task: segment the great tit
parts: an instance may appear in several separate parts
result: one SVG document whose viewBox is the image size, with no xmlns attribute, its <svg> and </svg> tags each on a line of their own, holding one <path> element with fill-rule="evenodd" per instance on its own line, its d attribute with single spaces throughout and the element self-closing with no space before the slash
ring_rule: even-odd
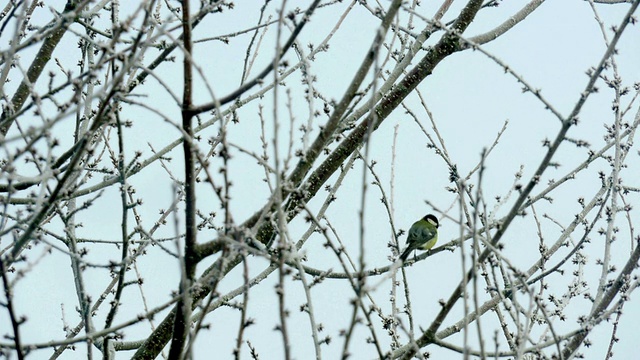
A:
<svg viewBox="0 0 640 360">
<path fill-rule="evenodd" d="M 438 236 L 438 231 L 439 223 L 437 217 L 432 214 L 428 214 L 416 222 L 412 225 L 408 232 L 407 243 L 407 247 L 399 258 L 404 262 L 413 250 L 429 250 L 436 244 Z"/>
</svg>

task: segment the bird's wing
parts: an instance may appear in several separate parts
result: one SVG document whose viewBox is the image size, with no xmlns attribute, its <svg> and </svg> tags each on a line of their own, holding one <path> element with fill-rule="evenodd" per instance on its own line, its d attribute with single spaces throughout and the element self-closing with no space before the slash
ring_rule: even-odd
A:
<svg viewBox="0 0 640 360">
<path fill-rule="evenodd" d="M 433 228 L 424 228 L 422 232 L 425 239 L 429 240 L 433 238 L 436 234 L 437 233 L 437 229 Z"/>
<path fill-rule="evenodd" d="M 409 230 L 407 237 L 406 243 L 410 245 L 411 244 L 415 243 L 419 238 L 419 230 L 416 229 L 416 226 L 412 226 Z"/>
<path fill-rule="evenodd" d="M 419 227 L 412 227 L 409 232 L 407 240 L 407 243 L 412 244 L 410 243 L 418 242 L 423 243 L 431 239 L 436 234 L 436 230 L 427 227 L 421 226 Z"/>
</svg>

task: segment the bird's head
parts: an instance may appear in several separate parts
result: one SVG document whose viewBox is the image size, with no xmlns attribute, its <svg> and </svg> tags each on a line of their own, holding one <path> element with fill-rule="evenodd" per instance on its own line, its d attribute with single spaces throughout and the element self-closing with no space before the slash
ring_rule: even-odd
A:
<svg viewBox="0 0 640 360">
<path fill-rule="evenodd" d="M 429 214 L 424 217 L 423 216 L 423 220 L 428 222 L 437 228 L 439 227 L 439 222 L 436 216 L 432 214 Z"/>
</svg>

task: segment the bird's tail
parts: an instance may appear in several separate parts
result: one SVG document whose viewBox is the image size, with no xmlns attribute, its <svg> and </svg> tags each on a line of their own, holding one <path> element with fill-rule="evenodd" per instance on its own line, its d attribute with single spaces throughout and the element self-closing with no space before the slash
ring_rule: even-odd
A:
<svg viewBox="0 0 640 360">
<path fill-rule="evenodd" d="M 410 246 L 408 246 L 400 256 L 399 259 L 403 261 L 401 262 L 405 262 L 408 257 L 410 254 L 414 249 Z"/>
</svg>

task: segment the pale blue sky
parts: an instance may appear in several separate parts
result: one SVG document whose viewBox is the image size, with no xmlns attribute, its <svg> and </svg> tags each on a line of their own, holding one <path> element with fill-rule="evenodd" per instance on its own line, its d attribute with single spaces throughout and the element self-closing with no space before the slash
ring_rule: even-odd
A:
<svg viewBox="0 0 640 360">
<path fill-rule="evenodd" d="M 524 166 L 522 184 L 526 183 L 544 155 L 543 139 L 555 137 L 560 123 L 544 106 L 494 62 L 479 52 L 467 51 L 446 58 L 419 87 L 461 176 L 477 165 L 482 149 L 491 145 L 506 120 L 510 123 L 487 163 L 483 189 L 490 211 L 496 196 L 505 196 L 520 166 Z M 495 41 L 482 47 L 512 68 L 542 93 L 564 116 L 573 108 L 588 79 L 584 72 L 598 63 L 606 47 L 587 1 L 547 1 L 526 20 Z M 450 186 L 446 164 L 426 146 L 427 140 L 410 116 L 397 109 L 371 137 L 369 158 L 377 162 L 375 169 L 388 196 L 394 131 L 398 126 L 394 191 L 395 227 L 407 230 L 413 221 L 434 210 L 425 204 L 425 199 L 446 211 L 456 198 L 444 188 Z M 44 259 L 15 290 L 20 309 L 31 319 L 23 326 L 26 344 L 62 338 L 61 303 L 71 326 L 77 324 L 76 299 L 66 255 L 55 252 Z M 328 53 L 319 53 L 308 69 L 318 79 L 314 85 L 327 99 L 339 100 L 370 44 L 377 26 L 368 12 L 357 5 L 331 40 Z M 462 275 L 460 248 L 452 252 L 444 252 L 406 268 L 417 330 L 428 326 L 439 309 L 438 300 L 448 298 Z M 225 44 L 217 41 L 197 44 L 194 55 L 216 97 L 224 96 L 237 87 L 242 71 L 242 63 L 250 36 L 242 35 Z M 332 343 L 321 348 L 326 359 L 339 358 L 344 340 L 338 333 L 350 323 L 352 290 L 344 280 L 328 280 L 312 289 L 316 319 L 326 327 L 319 337 L 332 336 Z M 245 334 L 262 358 L 282 358 L 282 339 L 273 329 L 279 318 L 273 277 L 251 290 L 247 316 L 258 320 Z M 228 172 L 233 181 L 231 210 L 238 224 L 262 207 L 269 194 L 262 168 L 250 157 L 236 151 Z M 362 162 L 357 162 L 327 214 L 353 260 L 359 255 L 359 212 L 362 193 Z M 598 171 L 610 172 L 609 165 L 599 159 L 576 179 L 553 192 L 554 203 L 540 202 L 536 207 L 537 215 L 548 214 L 566 226 L 579 210 L 578 197 L 590 198 L 599 189 Z M 124 105 L 123 114 L 134 122 L 126 145 L 129 156 L 142 150 L 144 160 L 151 155 L 148 143 L 158 150 L 181 135 L 176 128 L 151 112 Z M 155 246 L 137 263 L 145 282 L 145 294 L 151 307 L 168 301 L 179 277 L 177 262 Z M 390 229 L 387 215 L 379 200 L 380 190 L 368 184 L 365 218 L 366 260 L 368 268 L 388 265 Z M 171 202 L 171 180 L 157 162 L 130 180 L 145 203 L 138 208 L 144 225 L 149 229 Z M 611 91 L 599 82 L 600 92 L 591 96 L 569 136 L 586 140 L 598 151 L 603 144 L 604 124 L 612 124 Z M 78 231 L 79 235 L 118 240 L 120 213 L 117 187 L 108 188 L 96 203 Z M 207 318 L 211 328 L 198 336 L 194 358 L 206 358 L 212 349 L 222 348 L 229 357 L 237 335 L 238 311 L 224 308 Z M 537 258 L 538 240 L 532 214 L 517 221 L 504 237 L 505 253 L 520 270 L 527 270 Z M 308 317 L 297 310 L 305 300 L 300 282 L 288 282 L 286 303 L 291 313 L 289 320 L 293 357 L 300 359 L 313 357 Z M 194 39 L 230 33 L 256 24 L 258 14 L 250 2 L 236 2 L 236 7 L 200 25 L 194 33 Z M 256 101 L 238 110 L 241 123 L 228 126 L 229 141 L 259 154 L 261 150 L 259 120 Z M 630 27 L 621 39 L 616 60 L 623 79 L 629 86 L 638 81 L 638 27 Z M 322 41 L 349 3 L 344 3 L 320 9 L 299 37 L 300 45 Z M 617 332 L 621 340 L 613 350 L 622 359 L 637 350 L 633 319 L 639 316 L 636 294 L 626 306 Z M 499 8 L 484 10 L 464 36 L 473 36 L 496 27 L 520 8 L 524 2 L 504 1 Z M 177 121 L 180 108 L 152 78 L 147 80 L 151 85 L 140 88 L 141 100 Z M 540 185 L 561 177 L 584 160 L 588 150 L 564 144 L 556 156 L 562 167 L 546 170 Z M 299 125 L 307 122 L 309 110 L 298 72 L 285 80 L 291 89 L 292 109 L 295 117 L 294 138 L 299 149 Z M 308 266 L 339 271 L 335 256 L 322 246 L 325 240 L 315 233 L 302 250 L 309 254 Z M 590 337 L 595 346 L 579 350 L 591 358 L 604 358 L 612 326 L 600 326 Z M 592 304 L 580 298 L 567 307 L 568 321 L 555 323 L 560 334 L 576 327 L 576 317 L 589 311 Z M 156 72 L 181 97 L 181 56 L 175 63 L 162 65 Z M 358 327 L 351 348 L 354 358 L 374 358 L 377 352 L 364 341 L 369 335 L 364 326 Z M 267 33 L 251 74 L 257 73 L 271 58 L 275 44 L 275 26 Z M 279 89 L 280 148 L 285 154 L 289 128 L 285 90 Z M 618 25 L 629 5 L 596 5 L 608 28 Z M 142 312 L 137 288 L 131 287 L 116 324 Z M 67 37 L 55 55 L 70 69 L 78 59 L 74 38 Z M 87 270 L 89 292 L 97 297 L 110 279 L 103 269 Z M 202 212 L 221 211 L 209 186 L 199 186 L 198 203 Z M 87 259 L 103 264 L 119 258 L 118 249 L 96 246 Z M 628 185 L 639 186 L 637 148 L 628 157 L 629 168 L 621 175 Z M 593 244 L 584 251 L 591 257 L 585 272 L 592 279 L 600 274 L 594 259 L 603 256 L 595 234 Z M 621 232 L 612 262 L 620 268 L 629 251 L 628 229 Z M 451 220 L 441 220 L 440 245 L 459 237 L 459 227 Z M 574 269 L 570 264 L 565 277 L 555 274 L 547 278 L 553 292 L 562 295 Z M 219 293 L 226 293 L 243 283 L 239 266 L 220 284 Z M 429 132 L 432 128 L 414 93 L 405 101 Z M 371 292 L 388 316 L 390 281 Z M 270 92 L 263 102 L 267 136 L 272 135 L 273 96 Z M 147 323 L 126 331 L 125 341 L 139 340 L 150 332 Z M 166 165 L 181 179 L 181 146 L 168 154 L 174 159 Z M 547 244 L 553 243 L 561 231 L 547 219 L 542 224 Z M 296 218 L 289 228 L 291 239 L 296 242 L 308 226 Z M 490 343 L 496 325 L 491 315 L 483 319 L 485 341 Z M 266 261 L 254 257 L 249 261 L 252 276 L 266 268 Z M 206 140 L 218 133 L 218 124 L 202 132 L 201 150 L 207 150 Z M 424 1 L 418 12 L 431 18 L 437 5 Z M 212 100 L 202 85 L 195 93 L 196 104 Z M 463 314 L 460 302 L 442 327 L 450 325 Z M 437 360 L 449 352 L 431 345 L 425 349 Z M 316 212 L 327 193 L 323 190 L 309 205 Z M 389 338 L 379 326 L 375 329 L 384 347 L 389 345 Z M 198 234 L 202 242 L 216 237 L 215 230 Z M 156 236 L 174 236 L 173 226 L 166 226 Z M 321 115 L 313 120 L 314 132 L 328 117 Z M 496 219 L 505 215 L 514 197 L 496 213 Z M 97 315 L 96 324 L 102 325 L 107 308 Z M 445 340 L 460 345 L 462 333 Z M 31 358 L 47 358 L 50 352 L 41 350 Z M 639 106 L 635 105 L 625 119 L 630 122 Z M 217 157 L 210 170 L 215 175 L 220 165 Z M 151 49 L 144 60 L 147 64 L 157 53 Z M 291 66 L 298 61 L 292 52 L 287 55 Z M 474 323 L 469 343 L 477 343 Z M 275 16 L 277 7 L 271 3 L 267 14 Z M 322 111 L 322 100 L 315 98 L 315 109 Z M 0 313 L 0 325 L 7 322 L 6 313 Z M 447 215 L 459 218 L 456 206 Z M 61 10 L 59 0 L 47 4 Z M 583 232 L 577 231 L 571 240 L 578 241 Z M 87 351 L 83 343 L 73 355 Z M 131 354 L 123 351 L 117 358 L 126 359 Z M 122 4 L 122 18 L 130 4 Z M 445 21 L 458 12 L 454 7 Z M 62 125 L 72 128 L 72 118 Z M 537 187 L 531 194 L 536 195 L 544 187 Z M 245 346 L 242 358 L 250 358 Z M 565 251 L 550 262 L 555 264 Z M 438 33 L 428 44 L 441 38 Z M 508 349 L 502 340 L 500 350 Z M 469 182 L 478 184 L 476 175 Z M 423 27 L 418 20 L 416 32 Z"/>
</svg>

